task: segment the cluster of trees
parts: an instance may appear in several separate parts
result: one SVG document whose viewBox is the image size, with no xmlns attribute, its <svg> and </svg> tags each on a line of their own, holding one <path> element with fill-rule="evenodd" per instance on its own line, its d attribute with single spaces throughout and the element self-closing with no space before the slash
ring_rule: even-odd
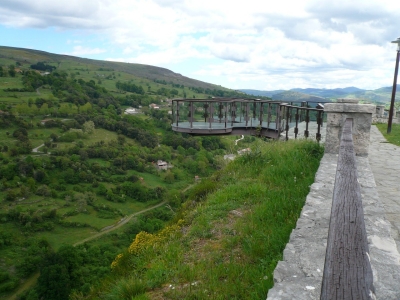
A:
<svg viewBox="0 0 400 300">
<path fill-rule="evenodd" d="M 172 87 L 177 88 L 182 88 L 183 90 L 184 86 L 185 85 L 181 84 L 173 83 L 172 81 L 168 82 L 166 80 L 162 80 L 154 79 L 153 81 L 156 83 L 165 85 L 170 84 L 171 84 Z"/>
<path fill-rule="evenodd" d="M 81 113 L 86 113 L 91 111 L 93 107 L 90 101 L 83 105 L 76 105 L 72 103 L 58 103 L 54 104 L 51 100 L 47 100 L 41 101 L 44 100 L 38 97 L 34 103 L 30 98 L 28 103 L 24 103 L 18 104 L 12 110 L 20 115 L 32 116 L 49 115 L 56 117 L 67 117 Z"/>
<path fill-rule="evenodd" d="M 155 80 L 152 80 L 156 83 L 165 85 L 169 84 L 164 80 L 153 79 Z"/>
<path fill-rule="evenodd" d="M 109 262 L 119 249 L 111 244 L 105 244 L 97 246 L 87 244 L 77 247 L 67 246 L 63 246 L 56 252 L 48 246 L 46 247 L 42 246 L 41 250 L 35 258 L 30 256 L 23 260 L 27 266 L 31 266 L 28 271 L 32 274 L 40 268 L 40 275 L 35 288 L 29 290 L 19 296 L 19 299 L 32 300 L 46 299 L 53 300 L 57 299 L 62 300 L 68 300 L 71 293 L 88 294 L 91 284 L 96 284 L 99 280 L 110 273 Z M 47 242 L 41 241 L 42 245 Z"/>
<path fill-rule="evenodd" d="M 134 83 L 124 82 L 117 81 L 116 83 L 116 87 L 117 89 L 125 91 L 142 95 L 146 93 L 141 85 L 135 85 Z"/>
<path fill-rule="evenodd" d="M 80 79 L 77 80 L 70 78 L 66 72 L 55 71 L 45 77 L 33 71 L 26 71 L 22 79 L 24 86 L 28 91 L 32 91 L 44 85 L 49 85 L 54 96 L 58 98 L 60 102 L 68 102 L 73 104 L 78 107 L 85 105 L 87 103 L 95 104 L 100 108 L 104 108 L 113 105 L 119 109 L 119 103 L 106 89 L 96 84 L 93 80 L 87 81 Z"/>
<path fill-rule="evenodd" d="M 21 278 L 25 278 L 37 270 L 42 260 L 46 254 L 51 248 L 48 242 L 42 239 L 28 238 L 20 240 L 14 236 L 9 242 L 9 244 L 3 245 L 4 248 L 11 247 L 15 247 L 22 250 L 16 251 L 22 253 L 13 253 L 16 255 L 22 254 L 20 259 L 15 268 L 15 272 L 11 272 L 8 270 L 4 270 L 0 271 L 0 293 L 11 291 L 17 287 Z M 9 235 L 9 232 L 0 232 L 0 238 Z"/>
<path fill-rule="evenodd" d="M 19 128 L 13 132 L 12 136 L 17 139 L 15 146 L 10 149 L 10 154 L 11 156 L 15 156 L 19 154 L 27 154 L 31 153 L 33 147 L 31 142 L 29 139 L 27 130 L 24 128 Z"/>
<path fill-rule="evenodd" d="M 7 77 L 9 75 L 11 77 L 15 77 L 16 75 L 15 65 L 9 65 L 8 67 L 4 68 L 2 67 L 4 66 L 0 66 L 0 77 Z"/>
<path fill-rule="evenodd" d="M 168 97 L 174 97 L 178 95 L 179 93 L 179 91 L 175 89 L 168 89 L 163 87 L 157 90 L 157 94 L 162 95 Z"/>
<path fill-rule="evenodd" d="M 51 72 L 55 70 L 57 68 L 54 66 L 46 64 L 43 62 L 38 62 L 38 63 L 30 65 L 30 68 L 36 70 L 43 71 L 47 71 Z"/>
<path fill-rule="evenodd" d="M 131 106 L 137 108 L 141 105 L 143 106 L 147 106 L 153 102 L 158 103 L 158 101 L 148 94 L 143 95 L 135 94 L 129 94 L 122 97 L 118 97 L 117 100 L 121 105 L 127 106 Z"/>
</svg>

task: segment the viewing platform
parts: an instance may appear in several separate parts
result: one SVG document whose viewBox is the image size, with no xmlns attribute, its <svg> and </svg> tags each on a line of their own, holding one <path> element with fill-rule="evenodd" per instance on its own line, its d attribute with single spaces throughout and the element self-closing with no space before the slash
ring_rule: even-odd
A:
<svg viewBox="0 0 400 300">
<path fill-rule="evenodd" d="M 318 123 L 318 129 L 322 124 L 323 109 L 309 107 L 308 102 L 301 102 L 299 106 L 283 102 L 267 100 L 238 98 L 214 98 L 210 99 L 176 99 L 172 100 L 172 113 L 173 117 L 172 130 L 178 132 L 187 133 L 197 135 L 225 135 L 229 134 L 238 135 L 253 135 L 276 139 L 280 137 L 282 132 L 287 131 L 294 126 L 295 130 L 300 122 L 304 122 L 308 123 L 314 121 Z M 306 125 L 305 136 L 308 137 L 308 129 Z M 318 131 L 317 139 L 321 136 Z"/>
</svg>

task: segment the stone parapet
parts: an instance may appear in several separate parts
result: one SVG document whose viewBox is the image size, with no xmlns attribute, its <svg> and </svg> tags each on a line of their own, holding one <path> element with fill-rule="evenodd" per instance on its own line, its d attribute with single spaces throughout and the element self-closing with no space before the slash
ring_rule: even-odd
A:
<svg viewBox="0 0 400 300">
<path fill-rule="evenodd" d="M 338 155 L 326 153 L 322 159 L 316 177 L 295 228 L 292 232 L 283 254 L 283 261 L 279 261 L 274 272 L 274 287 L 268 291 L 267 300 L 315 300 L 320 299 L 320 295 L 324 264 L 327 241 L 331 207 Z M 369 252 L 374 279 L 374 285 L 376 292 L 376 300 L 400 300 L 400 255 L 397 250 L 395 242 L 390 233 L 390 224 L 386 217 L 385 212 L 377 191 L 374 177 L 367 157 L 357 157 L 357 167 L 364 209 L 364 215 L 369 247 Z"/>
<path fill-rule="evenodd" d="M 347 118 L 353 118 L 353 135 L 354 149 L 357 156 L 367 156 L 368 152 L 370 133 L 370 129 L 372 121 L 372 117 L 376 112 L 376 106 L 369 104 L 358 104 L 358 100 L 350 99 L 338 99 L 338 102 L 334 103 L 326 103 L 325 106 L 324 111 L 327 115 L 326 129 L 325 152 L 326 153 L 338 154 L 343 124 Z"/>
</svg>

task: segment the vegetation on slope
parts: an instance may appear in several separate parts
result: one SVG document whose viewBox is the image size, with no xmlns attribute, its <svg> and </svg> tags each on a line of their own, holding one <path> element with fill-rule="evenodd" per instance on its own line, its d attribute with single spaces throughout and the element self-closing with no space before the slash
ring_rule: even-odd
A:
<svg viewBox="0 0 400 300">
<path fill-rule="evenodd" d="M 218 96 L 243 96 L 237 92 L 189 79 L 165 69 L 141 65 L 95 61 L 28 50 L 2 47 L 0 57 L 0 247 L 0 297 L 6 297 L 22 283 L 33 283 L 39 278 L 35 287 L 19 295 L 17 299 L 57 299 L 101 297 L 118 298 L 156 299 L 162 295 L 171 299 L 200 298 L 208 294 L 215 298 L 254 299 L 265 295 L 272 282 L 271 273 L 296 220 L 319 160 L 321 148 L 313 143 L 295 144 L 266 143 L 261 150 L 240 158 L 224 170 L 206 179 L 224 166 L 223 154 L 250 146 L 254 138 L 248 137 L 240 141 L 240 146 L 233 146 L 233 137 L 192 137 L 171 132 L 168 97 L 203 98 Z M 71 246 L 116 224 L 124 217 L 166 200 L 169 206 L 153 210 L 97 240 Z M 172 169 L 157 171 L 153 163 L 161 158 L 173 165 Z M 140 109 L 141 113 L 133 116 L 123 114 L 124 109 L 130 106 Z M 202 183 L 182 193 L 194 180 L 195 174 L 203 178 Z M 111 271 L 111 263 L 121 251 L 123 256 Z M 161 110 L 147 108 L 150 103 L 160 104 Z M 132 240 L 136 240 L 130 250 L 123 251 Z M 232 289 L 238 296 L 230 296 Z"/>
<path fill-rule="evenodd" d="M 112 276 L 91 292 L 89 299 L 265 299 L 268 289 L 273 286 L 272 274 L 278 260 L 282 259 L 282 253 L 290 234 L 296 223 L 323 153 L 323 148 L 314 142 L 299 141 L 260 143 L 259 149 L 253 149 L 252 153 L 238 158 L 224 169 L 216 173 L 208 180 L 203 181 L 189 192 L 188 199 L 169 225 L 156 233 L 141 232 L 136 237 L 128 249 L 116 257 L 111 266 L 113 270 Z M 72 299 L 88 299 L 75 293 Z"/>
<path fill-rule="evenodd" d="M 385 123 L 381 123 L 383 124 L 376 124 L 377 127 L 381 132 L 388 142 L 398 146 L 400 146 L 400 124 L 392 124 L 391 130 L 391 134 L 387 134 L 387 129 L 388 125 Z"/>
<path fill-rule="evenodd" d="M 164 77 L 143 78 L 104 66 L 102 62 L 54 55 L 27 50 L 3 48 L 0 55 L 0 291 L 0 298 L 8 297 L 22 284 L 29 287 L 38 277 L 38 286 L 20 295 L 20 299 L 52 298 L 56 294 L 66 296 L 72 290 L 83 295 L 88 293 L 91 285 L 110 273 L 110 265 L 115 256 L 142 230 L 152 233 L 161 229 L 181 203 L 181 190 L 194 182 L 195 175 L 206 177 L 222 166 L 227 142 L 234 138 L 196 137 L 173 133 L 170 126 L 171 118 L 166 100 L 170 96 L 209 97 L 219 93 L 226 96 L 238 93 L 208 84 L 188 86 L 166 75 L 173 73 L 164 69 Z M 146 213 L 101 239 L 75 247 L 71 246 L 117 224 L 124 218 L 161 202 L 168 202 L 168 206 Z M 165 170 L 156 170 L 157 159 L 166 161 L 174 167 Z M 131 106 L 141 109 L 137 115 L 123 115 L 124 108 Z M 59 280 L 60 284 L 46 294 L 48 279 Z M 150 103 L 159 103 L 160 110 L 147 108 Z M 70 263 L 69 256 L 77 258 L 78 264 Z M 142 66 L 144 71 L 150 69 L 154 71 L 156 67 Z M 238 147 L 231 146 L 233 152 Z"/>
</svg>

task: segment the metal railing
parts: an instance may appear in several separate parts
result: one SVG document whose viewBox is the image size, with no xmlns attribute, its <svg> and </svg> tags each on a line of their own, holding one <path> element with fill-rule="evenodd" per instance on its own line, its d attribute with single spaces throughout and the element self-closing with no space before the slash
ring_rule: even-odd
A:
<svg viewBox="0 0 400 300">
<path fill-rule="evenodd" d="M 176 99 L 172 100 L 172 114 L 173 118 L 172 129 L 178 132 L 183 132 L 202 135 L 217 134 L 242 134 L 259 135 L 271 138 L 279 138 L 282 132 L 286 131 L 286 139 L 288 139 L 288 131 L 294 126 L 295 138 L 297 138 L 298 128 L 299 122 L 306 122 L 306 128 L 303 136 L 309 137 L 308 123 L 316 121 L 318 125 L 318 131 L 315 138 L 319 141 L 321 138 L 320 130 L 323 122 L 323 108 L 310 108 L 308 104 L 300 106 L 277 101 L 255 99 L 233 98 L 216 98 L 212 99 Z"/>
<path fill-rule="evenodd" d="M 373 284 L 373 275 L 369 257 L 369 253 L 360 188 L 357 176 L 357 169 L 352 134 L 353 119 L 346 119 L 343 129 L 341 138 L 333 196 L 324 270 L 321 291 L 321 300 L 340 299 L 375 299 L 375 292 Z"/>
<path fill-rule="evenodd" d="M 308 138 L 310 136 L 309 125 L 311 121 L 315 121 L 317 124 L 317 130 L 315 138 L 319 142 L 321 139 L 321 129 L 323 125 L 324 115 L 323 108 L 311 108 L 307 106 L 297 106 L 284 103 L 280 105 L 286 109 L 284 113 L 285 117 L 285 126 L 284 128 L 286 141 L 289 139 L 289 131 L 291 127 L 290 124 L 293 124 L 294 131 L 296 139 L 299 132 L 299 122 L 305 122 L 306 126 L 304 133 L 304 137 Z"/>
</svg>

